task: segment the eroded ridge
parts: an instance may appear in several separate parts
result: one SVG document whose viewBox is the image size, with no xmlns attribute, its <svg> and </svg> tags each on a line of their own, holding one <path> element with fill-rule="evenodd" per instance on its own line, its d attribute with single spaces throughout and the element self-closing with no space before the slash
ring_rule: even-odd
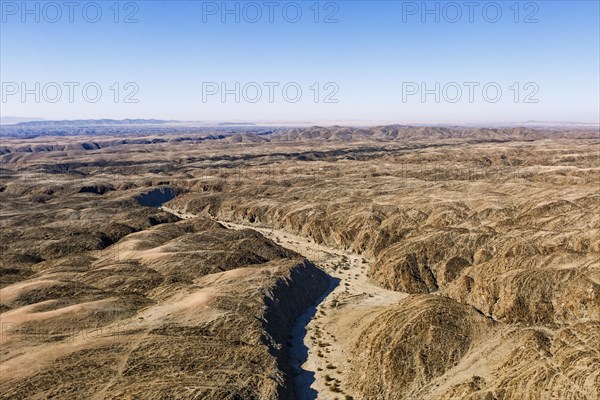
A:
<svg viewBox="0 0 600 400">
<path fill-rule="evenodd" d="M 2 330 L 0 393 L 7 398 L 146 396 L 270 399 L 293 397 L 339 399 L 595 399 L 600 391 L 598 342 L 600 335 L 600 170 L 597 131 L 578 129 L 484 129 L 387 126 L 372 128 L 319 127 L 221 134 L 181 135 L 83 136 L 2 138 L 0 186 L 0 299 Z M 157 208 L 160 204 L 196 217 L 185 220 Z"/>
</svg>

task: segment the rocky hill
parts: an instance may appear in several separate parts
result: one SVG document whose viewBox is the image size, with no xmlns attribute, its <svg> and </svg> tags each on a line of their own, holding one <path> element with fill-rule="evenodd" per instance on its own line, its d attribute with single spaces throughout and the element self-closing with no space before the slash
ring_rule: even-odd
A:
<svg viewBox="0 0 600 400">
<path fill-rule="evenodd" d="M 600 271 L 600 137 L 592 130 L 425 128 L 393 126 L 366 129 L 345 127 L 290 129 L 259 135 L 238 132 L 221 137 L 165 136 L 43 138 L 3 140 L 0 170 L 2 350 L 0 381 L 2 398 L 51 397 L 150 397 L 271 399 L 296 397 L 297 363 L 304 368 L 320 398 L 391 399 L 598 399 L 600 392 Z M 304 328 L 303 349 L 295 348 L 298 318 L 320 300 L 319 308 Z M 161 204 L 179 214 L 159 210 Z M 292 352 L 306 358 L 291 360 Z"/>
</svg>

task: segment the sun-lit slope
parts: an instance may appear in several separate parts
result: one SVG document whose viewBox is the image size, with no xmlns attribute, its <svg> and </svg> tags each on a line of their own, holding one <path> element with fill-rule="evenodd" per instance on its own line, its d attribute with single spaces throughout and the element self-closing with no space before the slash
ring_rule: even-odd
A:
<svg viewBox="0 0 600 400">
<path fill-rule="evenodd" d="M 283 353 L 286 327 L 294 317 L 296 310 L 278 312 L 278 321 L 266 311 L 270 292 L 294 280 L 294 285 L 312 284 L 316 291 L 319 284 L 301 281 L 298 277 L 307 275 L 313 267 L 289 262 L 262 266 L 251 270 L 233 270 L 234 274 L 214 274 L 191 285 L 164 286 L 151 304 L 139 309 L 129 317 L 118 314 L 128 305 L 109 301 L 96 305 L 96 311 L 111 309 L 112 314 L 99 321 L 100 327 L 84 327 L 89 320 L 90 303 L 82 303 L 69 310 L 57 309 L 55 315 L 44 315 L 46 325 L 15 323 L 15 312 L 3 313 L 2 322 L 11 329 L 5 333 L 3 348 L 7 350 L 2 363 L 2 398 L 24 398 L 36 394 L 43 397 L 56 395 L 95 398 L 142 396 L 146 398 L 163 398 L 167 397 L 219 399 L 227 396 L 269 399 L 286 398 L 290 384 L 283 372 L 287 370 Z M 281 296 L 297 296 L 298 306 L 311 300 L 289 290 L 279 288 Z M 22 314 L 35 316 L 40 313 L 23 308 Z"/>
<path fill-rule="evenodd" d="M 327 276 L 300 256 L 266 239 L 254 231 L 232 231 L 209 219 L 179 220 L 170 214 L 122 200 L 121 193 L 117 196 L 97 195 L 57 199 L 42 212 L 42 207 L 19 199 L 31 209 L 17 208 L 3 230 L 8 257 L 3 257 L 3 284 L 0 290 L 2 349 L 0 371 L 0 397 L 5 399 L 61 397 L 102 399 L 123 397 L 220 399 L 229 398 L 285 399 L 293 393 L 285 343 L 294 319 L 315 301 L 329 284 Z M 14 259 L 27 259 L 27 263 L 13 264 Z M 56 241 L 53 247 L 61 251 L 50 251 L 49 242 Z"/>
<path fill-rule="evenodd" d="M 101 146 L 82 146 L 80 142 L 102 142 L 101 137 L 60 138 L 70 149 L 38 147 L 44 139 L 4 141 L 0 182 L 2 238 L 2 311 L 26 327 L 36 325 L 50 346 L 61 346 L 65 327 L 108 327 L 124 321 L 146 325 L 126 332 L 149 347 L 132 347 L 129 339 L 106 344 L 106 364 L 125 374 L 83 372 L 76 379 L 94 375 L 89 393 L 120 394 L 141 390 L 124 378 L 130 370 L 139 382 L 151 382 L 170 395 L 167 382 L 182 374 L 173 366 L 154 375 L 144 366 L 136 369 L 113 353 L 134 354 L 135 365 L 145 365 L 139 348 L 165 365 L 175 365 L 176 359 L 162 360 L 144 332 L 170 332 L 150 316 L 172 314 L 175 326 L 199 325 L 213 329 L 223 326 L 255 326 L 261 303 L 268 310 L 294 308 L 280 300 L 299 297 L 272 287 L 294 289 L 297 276 L 302 288 L 321 279 L 300 279 L 316 272 L 309 267 L 296 269 L 285 264 L 302 265 L 296 256 L 249 231 L 231 232 L 207 220 L 176 222 L 174 215 L 140 205 L 141 199 L 163 201 L 171 188 L 181 194 L 167 205 L 174 209 L 242 225 L 277 229 L 281 243 L 288 243 L 287 233 L 296 234 L 312 246 L 309 255 L 317 257 L 322 244 L 372 261 L 365 265 L 371 297 L 349 284 L 358 296 L 345 299 L 344 307 L 351 310 L 360 301 L 380 298 L 377 288 L 405 292 L 377 308 L 377 314 L 362 319 L 341 309 L 326 320 L 328 329 L 348 326 L 359 341 L 339 340 L 329 357 L 345 374 L 323 368 L 315 378 L 335 377 L 348 394 L 370 393 L 384 399 L 596 399 L 600 390 L 597 347 L 600 306 L 600 142 L 596 131 L 411 128 L 396 126 L 367 129 L 335 127 L 284 130 L 258 137 L 242 133 L 209 140 L 178 138 L 125 141 L 109 137 Z M 263 382 L 265 396 L 280 389 L 285 368 L 270 370 L 267 361 L 253 369 L 271 377 Z M 286 326 L 285 312 L 263 318 L 275 322 L 262 330 L 282 345 L 286 334 L 268 333 L 272 326 Z M 244 305 L 215 299 L 208 289 L 214 284 L 223 293 L 236 293 Z M 38 344 L 14 340 L 9 354 L 21 357 Z M 289 285 L 272 284 L 277 269 L 291 268 Z M 210 323 L 191 313 L 182 304 L 206 307 Z M 221 388 L 202 388 L 201 398 L 237 385 L 232 379 Z M 201 371 L 222 371 L 213 364 L 199 368 L 189 366 L 197 381 Z M 233 340 L 240 345 L 254 333 L 236 330 Z M 243 398 L 261 397 L 258 393 L 235 392 Z M 229 284 L 212 278 L 223 275 L 233 279 Z M 30 365 L 22 357 L 12 365 Z M 160 187 L 165 196 L 148 194 Z M 400 367 L 408 365 L 415 371 L 410 375 Z M 185 353 L 202 360 L 204 354 Z M 255 358 L 242 356 L 243 365 Z M 55 382 L 37 386 L 52 389 Z M 356 374 L 347 374 L 350 363 Z M 73 367 L 63 376 L 76 374 Z"/>
<path fill-rule="evenodd" d="M 600 317 L 600 193 L 597 142 L 545 142 L 537 144 L 478 144 L 397 154 L 382 152 L 380 157 L 363 161 L 337 160 L 292 161 L 279 164 L 274 173 L 261 166 L 249 168 L 246 176 L 217 180 L 196 188 L 169 203 L 174 207 L 227 220 L 283 229 L 327 245 L 366 254 L 374 258 L 368 275 L 383 288 L 412 293 L 437 293 L 439 302 L 421 302 L 392 318 L 375 318 L 372 325 L 356 328 L 362 333 L 356 349 L 358 368 L 365 367 L 355 387 L 367 398 L 372 395 L 387 399 L 410 398 L 495 398 L 512 399 L 548 397 L 582 399 L 597 399 L 600 383 L 593 371 L 599 357 L 594 345 L 597 340 Z M 476 329 L 480 321 L 493 321 L 494 331 L 461 341 L 432 338 L 432 347 L 438 346 L 437 361 L 418 350 L 436 328 L 434 323 L 425 323 L 420 331 L 412 316 L 429 309 L 453 335 L 469 336 L 460 329 Z M 381 350 L 390 341 L 401 340 L 403 332 L 393 333 L 401 325 L 418 339 L 390 355 Z M 398 378 L 409 360 L 414 360 L 423 375 Z M 490 372 L 486 374 L 465 367 L 475 359 Z M 492 357 L 487 343 L 496 340 L 498 349 Z M 452 304 L 470 313 L 443 311 Z M 368 334 L 381 331 L 380 342 Z M 547 351 L 548 360 L 538 360 Z M 457 373 L 457 365 L 468 372 Z"/>
<path fill-rule="evenodd" d="M 548 147 L 549 154 L 540 159 L 533 150 L 529 152 L 507 145 L 498 149 L 488 146 L 426 152 L 419 158 L 413 155 L 406 161 L 404 157 L 386 158 L 379 163 L 340 161 L 333 163 L 320 162 L 310 163 L 296 176 L 275 176 L 272 180 L 259 168 L 251 178 L 225 180 L 218 186 L 204 186 L 173 201 L 173 206 L 195 213 L 205 213 L 225 220 L 242 221 L 282 228 L 332 246 L 366 253 L 375 259 L 369 275 L 383 287 L 408 293 L 424 293 L 442 290 L 449 296 L 498 319 L 517 322 L 546 323 L 574 322 L 582 318 L 599 319 L 600 293 L 598 274 L 600 251 L 600 194 L 598 190 L 598 167 L 592 168 L 594 146 L 559 151 L 560 147 Z M 487 159 L 505 169 L 474 168 L 473 163 Z M 444 167 L 464 157 L 473 158 L 446 173 Z M 582 160 L 582 167 L 568 166 L 578 157 Z M 582 295 L 574 297 L 577 305 L 572 304 L 572 291 L 580 291 Z M 298 163 L 278 167 L 284 170 L 292 170 Z M 518 167 L 504 166 L 505 162 L 524 166 Z M 513 150 L 519 156 L 512 159 Z"/>
<path fill-rule="evenodd" d="M 351 381 L 362 398 L 377 399 L 552 399 L 596 399 L 600 391 L 600 372 L 595 366 L 600 364 L 600 351 L 596 345 L 600 339 L 600 321 L 582 322 L 556 329 L 537 326 L 513 326 L 495 322 L 479 314 L 472 308 L 441 296 L 425 295 L 413 295 L 378 316 L 362 330 L 355 343 L 352 361 L 356 380 Z"/>
</svg>

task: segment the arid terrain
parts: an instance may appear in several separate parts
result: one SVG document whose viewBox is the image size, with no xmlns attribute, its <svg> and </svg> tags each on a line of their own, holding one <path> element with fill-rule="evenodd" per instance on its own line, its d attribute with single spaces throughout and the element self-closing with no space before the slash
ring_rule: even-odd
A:
<svg viewBox="0 0 600 400">
<path fill-rule="evenodd" d="M 600 400 L 600 135 L 597 129 L 461 128 L 386 126 L 371 128 L 321 127 L 246 131 L 226 128 L 199 132 L 142 130 L 126 135 L 110 131 L 29 135 L 19 130 L 0 142 L 0 312 L 0 399 L 107 399 L 111 398 L 184 399 L 495 400 Z"/>
</svg>

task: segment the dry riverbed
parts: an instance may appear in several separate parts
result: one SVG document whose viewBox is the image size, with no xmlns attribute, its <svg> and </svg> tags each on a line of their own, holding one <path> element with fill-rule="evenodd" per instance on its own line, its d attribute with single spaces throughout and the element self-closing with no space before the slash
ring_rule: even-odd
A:
<svg viewBox="0 0 600 400">
<path fill-rule="evenodd" d="M 370 260 L 361 255 L 320 245 L 309 239 L 291 234 L 282 230 L 245 225 L 230 222 L 218 221 L 230 229 L 253 229 L 282 246 L 297 252 L 326 271 L 333 278 L 331 290 L 314 309 L 309 310 L 298 320 L 291 339 L 292 354 L 300 400 L 325 399 L 348 399 L 357 398 L 347 384 L 351 379 L 350 373 L 351 346 L 359 327 L 373 320 L 377 314 L 388 306 L 398 302 L 407 295 L 403 293 L 386 290 L 371 283 L 367 275 Z M 192 214 L 181 213 L 165 207 L 161 207 L 166 211 L 170 212 L 182 218 L 194 218 Z"/>
</svg>

